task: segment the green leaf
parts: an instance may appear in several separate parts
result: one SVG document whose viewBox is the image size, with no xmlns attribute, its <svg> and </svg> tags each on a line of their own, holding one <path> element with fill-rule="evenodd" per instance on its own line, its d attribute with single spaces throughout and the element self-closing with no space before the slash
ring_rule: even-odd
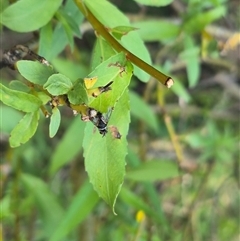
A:
<svg viewBox="0 0 240 241">
<path fill-rule="evenodd" d="M 45 58 L 49 60 L 48 56 L 49 56 L 49 49 L 51 49 L 52 45 L 53 36 L 53 32 L 52 23 L 50 22 L 44 26 L 40 29 L 39 48 L 38 52 L 40 56 L 44 56 Z"/>
<path fill-rule="evenodd" d="M 111 57 L 117 54 L 116 53 L 116 52 L 108 42 L 100 36 L 99 36 L 96 41 L 92 55 L 92 59 L 91 64 L 92 69 L 94 69 L 100 64 L 104 61 L 105 61 Z"/>
<path fill-rule="evenodd" d="M 88 173 L 90 180 L 94 188 L 101 197 L 108 203 L 114 212 L 114 207 L 116 200 L 118 194 L 122 185 L 124 177 L 125 171 L 125 157 L 127 153 L 127 142 L 126 137 L 128 130 L 129 120 L 129 110 L 128 95 L 126 90 L 125 92 L 119 100 L 115 107 L 109 122 L 109 126 L 113 125 L 118 128 L 119 131 L 122 136 L 121 139 L 114 138 L 110 130 L 103 138 L 92 124 L 93 123 L 88 123 L 85 130 L 84 140 L 83 145 L 84 149 L 85 165 L 86 170 Z"/>
<path fill-rule="evenodd" d="M 127 61 L 125 67 L 125 71 L 122 73 L 117 75 L 114 80 L 113 84 L 111 86 L 111 90 L 108 91 L 103 93 L 96 98 L 91 98 L 93 99 L 89 100 L 88 105 L 93 108 L 94 108 L 103 113 L 107 112 L 109 107 L 114 107 L 118 100 L 122 95 L 130 83 L 130 79 L 131 81 L 133 67 L 131 63 Z"/>
<path fill-rule="evenodd" d="M 156 6 L 154 7 L 164 6 L 168 5 L 174 1 L 172 0 L 133 0 L 141 4 L 149 6 Z"/>
<path fill-rule="evenodd" d="M 108 1 L 90 0 L 85 0 L 84 2 L 87 6 L 104 26 L 111 28 L 119 26 L 131 26 L 128 18 L 119 10 Z M 151 60 L 150 55 L 146 47 L 140 37 L 137 31 L 131 31 L 125 36 L 121 39 L 121 43 L 131 52 L 149 64 L 151 64 Z M 134 74 L 142 81 L 147 82 L 149 79 L 149 75 L 143 71 L 143 70 L 136 66 L 134 66 Z"/>
<path fill-rule="evenodd" d="M 73 19 L 77 26 L 80 26 L 82 23 L 84 19 L 84 16 L 81 11 L 80 12 L 77 6 L 74 1 L 71 0 L 67 0 L 63 8 L 64 8 L 65 11 L 68 15 L 70 17 Z M 82 37 L 80 36 L 77 34 L 78 37 Z M 79 31 L 78 29 L 77 31 Z"/>
<path fill-rule="evenodd" d="M 31 82 L 42 86 L 45 84 L 49 77 L 55 73 L 52 67 L 51 66 L 47 66 L 38 62 L 26 60 L 21 60 L 17 62 L 17 66 L 18 70 L 22 76 Z"/>
<path fill-rule="evenodd" d="M 80 30 L 79 28 L 79 24 L 75 21 L 74 17 L 69 14 L 68 10 L 65 10 L 65 8 L 60 8 L 58 12 L 59 13 L 61 14 L 61 19 L 62 17 L 63 23 L 62 21 L 63 27 L 66 23 L 68 27 L 67 29 L 70 29 L 72 37 L 73 37 L 73 33 L 74 34 L 80 38 L 81 36 Z M 81 20 L 82 22 L 82 19 Z"/>
<path fill-rule="evenodd" d="M 58 22 L 55 27 L 52 34 L 50 36 L 52 35 L 51 40 L 52 41 L 47 43 L 49 44 L 44 46 L 46 47 L 40 45 L 40 52 L 48 61 L 52 61 L 65 47 L 68 43 L 68 41 L 65 30 L 60 22 Z M 40 36 L 40 40 L 41 40 L 41 34 Z M 43 36 L 42 36 L 43 39 L 45 37 Z M 41 41 L 40 44 L 42 44 Z M 51 51 L 48 50 L 51 49 Z M 46 34 L 48 34 L 47 32 Z M 49 46 L 50 44 L 50 48 Z M 44 51 L 43 49 L 44 47 Z"/>
<path fill-rule="evenodd" d="M 68 92 L 68 99 L 71 104 L 75 105 L 84 104 L 88 103 L 88 95 L 86 91 L 86 89 L 84 83 L 82 79 L 78 79 L 74 84 L 73 88 Z"/>
<path fill-rule="evenodd" d="M 179 176 L 177 164 L 170 161 L 156 160 L 154 161 L 150 161 L 143 163 L 135 169 L 128 171 L 126 178 L 136 181 L 156 181 L 163 180 L 176 177 Z"/>
<path fill-rule="evenodd" d="M 86 182 L 81 186 L 81 187 L 78 192 L 73 198 L 70 205 L 57 228 L 55 229 L 53 233 L 50 237 L 49 241 L 58 241 L 63 239 L 64 238 L 79 225 L 81 224 L 84 219 L 86 219 L 89 214 L 97 203 L 99 199 L 95 192 L 94 192 L 90 183 Z"/>
<path fill-rule="evenodd" d="M 3 104 L 0 104 L 1 112 L 0 111 L 1 115 L 0 127 L 1 133 L 5 133 L 10 134 L 10 133 L 12 130 L 18 123 L 22 118 L 23 117 L 22 113 L 17 110 Z"/>
<path fill-rule="evenodd" d="M 126 35 L 131 31 L 137 30 L 137 28 L 130 26 L 118 26 L 116 27 L 115 27 L 111 29 L 111 34 L 112 32 L 113 36 L 119 40 L 125 35 Z"/>
<path fill-rule="evenodd" d="M 194 16 L 189 19 L 184 25 L 184 27 L 185 31 L 189 34 L 193 34 L 194 33 L 199 32 L 207 25 L 220 18 L 224 16 L 226 12 L 226 7 L 224 6 L 218 6 L 220 7 L 215 7 L 214 9 L 204 12 L 200 12 Z"/>
<path fill-rule="evenodd" d="M 25 190 L 27 190 L 29 195 L 34 197 L 36 204 L 36 205 L 40 211 L 41 219 L 41 223 L 44 229 L 47 240 L 49 237 L 60 222 L 64 213 L 62 207 L 60 206 L 58 201 L 56 197 L 49 189 L 49 185 L 38 178 L 28 174 L 21 174 L 21 178 L 20 176 L 22 182 L 26 188 Z"/>
<path fill-rule="evenodd" d="M 123 72 L 123 68 L 125 67 L 126 62 L 126 58 L 124 53 L 119 53 L 109 58 L 96 67 L 87 77 L 88 78 L 98 77 L 96 83 L 90 88 L 93 89 L 94 89 L 98 87 L 104 86 L 114 79 L 116 76 L 122 72 Z"/>
<path fill-rule="evenodd" d="M 4 195 L 1 199 L 0 203 L 1 209 L 0 216 L 0 220 L 3 221 L 6 219 L 4 218 L 9 219 L 10 216 L 12 216 L 13 219 L 14 217 L 14 216 L 11 206 L 12 202 L 10 194 L 6 194 L 8 195 Z"/>
<path fill-rule="evenodd" d="M 3 103 L 16 109 L 25 112 L 33 112 L 39 109 L 39 108 L 42 104 L 41 100 L 33 95 L 10 89 L 6 87 L 0 83 L 0 99 Z"/>
<path fill-rule="evenodd" d="M 146 20 L 148 21 L 137 22 L 132 25 L 138 29 L 137 33 L 138 32 L 141 37 L 144 41 L 162 41 L 162 42 L 167 44 L 169 41 L 174 40 L 176 39 L 180 31 L 180 27 L 176 24 L 163 20 Z"/>
<path fill-rule="evenodd" d="M 55 96 L 66 94 L 73 86 L 73 85 L 70 79 L 64 75 L 62 74 L 54 74 L 50 76 L 47 81 L 44 85 L 43 87 L 48 90 L 49 93 Z"/>
<path fill-rule="evenodd" d="M 12 89 L 23 92 L 29 92 L 30 90 L 30 89 L 26 84 L 21 81 L 17 80 L 13 80 L 9 83 L 9 87 Z"/>
<path fill-rule="evenodd" d="M 185 42 L 184 40 L 185 47 L 185 51 L 180 54 L 180 58 L 184 60 L 184 62 L 186 62 L 187 69 L 187 73 L 189 85 L 191 87 L 195 87 L 198 82 L 200 75 L 200 66 L 199 59 L 200 49 L 194 45 L 193 39 L 190 37 L 186 37 Z"/>
<path fill-rule="evenodd" d="M 82 145 L 84 132 L 85 122 L 81 121 L 79 117 L 76 117 L 75 119 L 68 128 L 66 132 L 58 143 L 57 147 L 55 149 L 51 158 L 50 173 L 52 175 L 60 168 L 64 165 L 68 163 L 73 160 L 73 159 L 82 149 Z M 68 150 L 67 152 L 65 151 Z"/>
<path fill-rule="evenodd" d="M 145 122 L 154 132 L 159 133 L 159 125 L 156 116 L 152 110 L 136 93 L 132 92 L 130 92 L 130 98 L 131 114 L 137 118 Z"/>
<path fill-rule="evenodd" d="M 66 1 L 66 2 L 58 16 L 60 15 L 61 22 L 58 22 L 52 34 L 52 29 L 47 29 L 40 32 L 40 48 L 39 53 L 47 59 L 51 61 L 64 49 L 67 44 L 70 44 L 72 49 L 74 43 L 73 34 L 77 35 L 80 39 L 81 35 L 79 27 L 84 19 L 83 14 L 79 10 L 73 0 Z M 74 78 L 85 77 L 83 76 L 79 75 Z M 51 49 L 51 51 L 48 50 Z"/>
<path fill-rule="evenodd" d="M 62 0 L 51 0 L 53 1 L 45 0 L 22 0 L 16 2 L 5 9 L 0 15 L 0 19 L 1 23 L 12 30 L 19 32 L 30 32 L 38 29 L 46 24 L 50 21 L 62 2 Z"/>
<path fill-rule="evenodd" d="M 19 146 L 22 144 L 26 143 L 35 133 L 37 129 L 39 117 L 39 111 L 37 111 L 35 112 L 27 113 L 20 121 L 15 127 L 12 131 L 10 136 L 9 143 L 10 141 L 10 146 L 14 148 Z"/>
<path fill-rule="evenodd" d="M 53 138 L 56 134 L 59 128 L 61 120 L 61 115 L 59 109 L 56 107 L 55 106 L 52 110 L 52 114 L 50 120 L 49 130 L 49 134 L 50 138 Z"/>
<path fill-rule="evenodd" d="M 56 12 L 56 16 L 61 23 L 64 29 L 68 40 L 68 44 L 70 45 L 71 51 L 73 51 L 74 45 L 73 32 L 69 24 L 69 17 L 67 17 L 67 16 L 62 9 L 59 9 L 57 13 Z"/>
<path fill-rule="evenodd" d="M 42 101 L 43 105 L 46 105 L 52 98 L 44 92 L 40 91 L 36 93 L 36 94 L 41 101 Z"/>
</svg>

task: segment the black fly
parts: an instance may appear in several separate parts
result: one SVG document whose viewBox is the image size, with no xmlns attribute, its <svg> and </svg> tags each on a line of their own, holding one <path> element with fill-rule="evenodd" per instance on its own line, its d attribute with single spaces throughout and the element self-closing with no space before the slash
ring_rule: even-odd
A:
<svg viewBox="0 0 240 241">
<path fill-rule="evenodd" d="M 100 112 L 95 110 L 96 109 L 89 108 L 88 111 L 89 120 L 98 128 L 99 132 L 102 136 L 105 136 L 107 134 L 108 130 L 107 126 L 112 110 L 113 109 L 111 109 L 106 117 Z"/>
<path fill-rule="evenodd" d="M 87 113 L 87 115 L 82 116 L 82 120 L 85 121 L 91 121 L 98 129 L 99 133 L 103 136 L 105 136 L 108 132 L 108 127 L 107 127 L 110 116 L 112 112 L 113 108 L 110 108 L 106 116 L 105 116 L 100 112 L 92 108 L 88 108 Z"/>
</svg>

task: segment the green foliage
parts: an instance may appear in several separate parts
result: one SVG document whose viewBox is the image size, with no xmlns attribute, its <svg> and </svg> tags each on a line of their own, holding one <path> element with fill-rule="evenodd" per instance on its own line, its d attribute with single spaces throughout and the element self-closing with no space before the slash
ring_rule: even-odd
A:
<svg viewBox="0 0 240 241">
<path fill-rule="evenodd" d="M 38 178 L 30 175 L 28 174 L 22 174 L 21 176 L 21 180 L 23 184 L 31 195 L 34 197 L 36 204 L 39 208 L 42 219 L 44 224 L 43 227 L 44 228 L 46 233 L 45 232 L 46 237 L 49 237 L 50 233 L 52 233 L 52 229 L 56 227 L 63 214 L 63 209 L 58 202 L 56 197 L 49 189 L 48 185 Z"/>
<path fill-rule="evenodd" d="M 9 140 L 11 147 L 17 147 L 25 143 L 35 134 L 38 124 L 39 116 L 39 112 L 37 111 L 34 112 L 26 113 L 24 117 L 21 120 L 15 127 L 12 131 L 10 135 L 10 139 Z"/>
<path fill-rule="evenodd" d="M 75 105 L 81 104 L 83 103 L 87 103 L 88 101 L 88 96 L 87 91 L 84 85 L 84 83 L 82 79 L 79 79 L 75 81 L 74 84 L 70 90 L 69 88 L 68 94 L 68 98 L 70 102 L 71 103 Z"/>
<path fill-rule="evenodd" d="M 31 94 L 29 94 L 22 92 L 10 89 L 1 84 L 0 85 L 1 89 L 0 90 L 0 99 L 4 104 L 21 111 L 28 112 L 34 112 L 38 110 L 42 103 L 40 99 Z"/>
<path fill-rule="evenodd" d="M 51 162 L 49 170 L 50 170 L 50 174 L 52 175 L 57 172 L 57 170 L 67 164 L 71 161 L 72 161 L 75 156 L 80 152 L 82 148 L 82 144 L 83 140 L 85 123 L 83 122 L 79 122 L 79 120 L 77 117 L 69 126 L 66 132 L 59 142 L 51 156 Z M 68 150 L 68 152 L 65 151 Z"/>
<path fill-rule="evenodd" d="M 1 23 L 11 29 L 15 31 L 22 32 L 27 32 L 31 31 L 36 30 L 43 26 L 50 21 L 62 2 L 62 0 L 54 0 L 50 2 L 48 0 L 44 0 L 40 2 L 37 0 L 25 0 L 23 1 L 18 1 L 7 8 L 0 14 Z M 28 10 L 31 9 L 31 11 Z"/>
<path fill-rule="evenodd" d="M 59 109 L 56 107 L 55 106 L 52 110 L 52 114 L 50 120 L 49 131 L 49 135 L 52 139 L 55 136 L 59 128 L 61 120 L 61 117 Z"/>
<path fill-rule="evenodd" d="M 219 6 L 214 8 L 214 9 L 207 11 L 203 13 L 202 12 L 198 12 L 195 16 L 192 16 L 185 22 L 184 29 L 187 33 L 192 34 L 202 30 L 206 25 L 222 17 L 226 14 L 226 10 L 225 6 L 223 6 L 219 5 Z M 192 14 L 192 11 L 189 11 L 190 14 Z"/>
<path fill-rule="evenodd" d="M 177 24 L 172 23 L 165 20 L 149 20 L 147 21 L 141 21 L 134 23 L 134 25 L 138 30 L 138 32 L 143 40 L 146 41 L 157 41 L 155 40 L 161 41 L 165 43 L 174 40 L 178 35 L 180 31 L 180 26 Z"/>
<path fill-rule="evenodd" d="M 144 163 L 137 168 L 131 171 L 131 170 L 127 173 L 126 178 L 131 180 L 138 181 L 152 181 L 163 180 L 176 177 L 180 175 L 179 174 L 176 165 L 173 163 L 162 160 L 154 160 L 146 163 Z"/>
<path fill-rule="evenodd" d="M 152 129 L 155 133 L 159 133 L 159 126 L 157 118 L 153 111 L 149 108 L 149 107 L 136 93 L 132 92 L 130 94 L 130 98 L 131 114 L 135 117 L 145 122 L 148 127 Z M 141 106 L 141 113 L 139 110 L 139 106 Z"/>
<path fill-rule="evenodd" d="M 104 26 L 108 26 L 109 28 L 113 28 L 119 26 L 130 26 L 130 23 L 128 19 L 125 15 L 109 2 L 108 1 L 88 0 L 83 2 L 87 5 L 87 6 L 93 13 L 101 22 Z M 151 63 L 151 61 L 149 53 L 144 45 L 143 41 L 141 39 L 136 31 L 131 31 L 131 32 L 122 38 L 121 41 L 124 46 L 133 53 L 142 59 L 144 59 L 146 63 Z M 147 82 L 149 78 L 149 74 L 148 76 L 144 71 L 139 68 L 135 66 L 134 69 L 134 74 L 141 80 L 145 82 Z M 96 7 L 97 4 L 97 9 Z"/>
<path fill-rule="evenodd" d="M 173 0 L 134 0 L 137 2 L 144 5 L 151 6 L 165 6 L 170 4 Z"/>
<path fill-rule="evenodd" d="M 104 139 L 93 130 L 91 125 L 87 125 L 85 130 L 85 134 L 93 132 L 93 135 L 88 135 L 88 138 L 84 138 L 83 146 L 85 150 L 84 154 L 86 171 L 88 172 L 90 180 L 93 184 L 94 188 L 103 199 L 112 207 L 114 213 L 114 207 L 116 199 L 121 187 L 125 173 L 125 157 L 127 153 L 127 146 L 126 137 L 128 129 L 128 125 L 130 120 L 129 115 L 128 96 L 126 90 L 122 95 L 114 109 L 109 125 L 113 124 L 117 126 L 122 136 L 121 139 L 116 139 L 113 134 L 111 135 L 107 135 Z M 129 81 L 131 79 L 128 77 Z M 124 115 L 121 113 L 125 113 Z"/>
<path fill-rule="evenodd" d="M 43 88 L 47 90 L 51 95 L 56 96 L 63 95 L 67 93 L 72 89 L 73 85 L 70 79 L 67 77 L 61 74 L 54 74 L 50 76 L 47 81 L 43 86 Z"/>
<path fill-rule="evenodd" d="M 209 121 L 204 128 L 202 132 L 198 132 L 192 133 L 186 136 L 186 142 L 194 148 L 199 150 L 204 149 L 204 153 L 201 157 L 200 160 L 205 161 L 211 160 L 216 158 L 219 162 L 226 162 L 232 158 L 232 153 L 234 153 L 235 152 L 237 147 L 236 144 L 237 141 L 236 138 L 233 138 L 232 132 L 229 126 L 227 126 L 222 130 L 220 131 L 213 122 Z"/>
<path fill-rule="evenodd" d="M 34 84 L 41 85 L 41 86 L 44 85 L 47 80 L 50 76 L 54 74 L 54 73 L 53 69 L 49 66 L 44 65 L 37 62 L 30 61 L 26 60 L 21 60 L 17 62 L 17 66 L 18 70 L 23 77 L 29 81 Z"/>
<path fill-rule="evenodd" d="M 88 78 L 93 78 L 97 76 L 97 80 L 94 85 L 90 86 L 92 87 L 87 89 L 93 89 L 102 86 L 104 86 L 117 77 L 117 75 L 123 71 L 124 73 L 124 69 L 122 71 L 122 68 L 124 68 L 126 61 L 126 58 L 124 54 L 123 53 L 119 53 L 107 59 L 96 67 L 87 77 Z"/>
<path fill-rule="evenodd" d="M 112 27 L 111 31 L 114 37 L 120 40 L 121 40 L 121 38 L 125 35 L 126 35 L 131 31 L 136 30 L 136 28 L 129 26 L 118 26 L 113 28 Z"/>
<path fill-rule="evenodd" d="M 11 30 L 40 37 L 30 48 L 34 53 L 30 51 L 10 67 L 17 70 L 1 69 L 0 99 L 1 117 L 1 164 L 0 168 L 2 191 L 0 220 L 5 227 L 3 236 L 8 240 L 43 240 L 58 241 L 95 240 L 99 241 L 122 240 L 199 240 L 238 240 L 238 222 L 236 214 L 239 206 L 238 188 L 239 184 L 239 123 L 236 104 L 239 98 L 231 93 L 238 90 L 237 64 L 223 56 L 219 49 L 227 35 L 230 48 L 239 40 L 232 41 L 228 33 L 234 29 L 223 27 L 225 21 L 219 21 L 224 15 L 234 27 L 234 3 L 221 0 L 180 0 L 180 8 L 171 0 L 156 0 L 114 1 L 98 0 L 3 1 L 0 18 L 3 43 Z M 131 55 L 123 49 L 119 49 L 116 43 L 125 48 L 147 63 L 151 63 L 150 53 L 156 69 L 172 75 L 175 82 L 171 90 L 157 84 L 153 76 L 151 80 L 143 62 L 137 67 Z M 94 35 L 85 18 L 89 21 L 96 30 Z M 37 50 L 48 62 L 34 54 Z M 117 42 L 104 36 L 104 30 Z M 24 43 L 23 37 L 15 37 L 19 42 Z M 215 32 L 225 33 L 220 38 Z M 226 75 L 223 82 L 221 77 L 223 71 Z M 227 2 L 230 10 L 227 14 Z"/>
<path fill-rule="evenodd" d="M 54 137 L 59 129 L 61 118 L 60 112 L 57 106 L 63 103 L 67 97 L 69 103 L 66 105 L 79 105 L 78 109 L 87 105 L 103 113 L 107 112 L 107 109 L 114 107 L 114 113 L 111 119 L 115 119 L 114 125 L 121 131 L 122 139 L 117 140 L 114 133 L 110 133 L 104 138 L 97 132 L 93 135 L 87 126 L 84 144 L 85 165 L 90 177 L 91 182 L 101 197 L 114 209 L 115 201 L 120 189 L 120 186 L 123 182 L 126 151 L 126 137 L 129 121 L 129 117 L 128 98 L 126 94 L 123 94 L 128 86 L 132 75 L 132 68 L 131 64 L 126 62 L 125 54 L 119 53 L 99 64 L 87 77 L 84 85 L 82 81 L 72 81 L 64 75 L 59 73 L 57 74 L 53 73 L 50 67 L 43 67 L 39 64 L 30 64 L 30 61 L 21 61 L 18 65 L 20 68 L 20 73 L 32 83 L 37 84 L 35 92 L 40 85 L 43 90 L 47 90 L 47 94 L 52 98 L 52 105 L 53 105 L 49 128 L 49 137 Z M 11 134 L 10 144 L 13 148 L 23 144 L 31 138 L 35 132 L 38 124 L 39 113 L 33 103 L 38 101 L 38 99 L 30 94 L 14 91 L 2 86 L 3 93 L 2 98 L 4 103 L 22 111 L 29 112 L 14 129 Z M 105 85 L 114 80 L 113 90 L 101 95 L 99 98 L 87 97 L 87 93 L 88 89 L 96 89 Z M 106 169 L 98 173 L 105 178 L 98 177 L 95 173 L 98 168 L 103 167 L 105 163 Z M 92 166 L 87 163 L 92 163 L 93 156 L 97 162 Z M 24 106 L 22 102 L 24 99 L 29 100 Z M 109 167 L 109 162 L 114 163 L 113 168 Z M 17 98 L 22 100 L 17 102 L 17 106 L 14 102 Z M 119 145 L 113 143 L 115 138 Z M 59 96 L 59 100 L 55 100 L 55 96 Z M 109 183 L 113 184 L 109 191 Z M 38 109 L 42 103 L 39 98 L 39 105 Z M 88 81 L 95 80 L 95 83 L 90 81 L 90 87 Z M 125 118 L 119 117 L 124 113 Z M 125 104 L 125 108 L 119 106 Z M 27 109 L 28 106 L 34 109 Z M 87 116 L 87 113 L 80 113 Z M 92 78 L 97 75 L 97 79 Z M 84 94 L 79 97 L 80 93 Z M 118 177 L 113 180 L 114 176 Z"/>
<path fill-rule="evenodd" d="M 78 193 L 74 196 L 70 206 L 69 207 L 66 211 L 61 220 L 59 220 L 59 224 L 56 230 L 51 235 L 49 240 L 52 241 L 56 241 L 61 240 L 64 238 L 78 225 L 86 218 L 97 203 L 99 198 L 93 190 L 91 185 L 88 183 L 84 183 Z"/>
<path fill-rule="evenodd" d="M 199 57 L 200 51 L 199 47 L 195 46 L 193 39 L 189 37 L 186 37 L 184 44 L 185 44 L 184 49 L 180 56 L 186 63 L 187 74 L 189 83 L 189 87 L 194 87 L 198 83 L 200 72 Z"/>
</svg>

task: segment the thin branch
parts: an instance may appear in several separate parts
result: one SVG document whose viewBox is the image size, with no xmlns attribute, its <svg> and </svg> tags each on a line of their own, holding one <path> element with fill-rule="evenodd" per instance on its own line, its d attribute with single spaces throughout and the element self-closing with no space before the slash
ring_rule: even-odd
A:
<svg viewBox="0 0 240 241">
<path fill-rule="evenodd" d="M 105 27 L 92 13 L 87 7 L 88 6 L 84 5 L 82 0 L 74 0 L 80 11 L 84 14 L 86 18 L 97 32 L 100 35 L 107 41 L 109 42 L 114 49 L 118 52 L 124 52 L 126 56 L 127 59 L 150 75 L 155 78 L 164 85 L 168 87 L 169 88 L 173 85 L 173 81 L 172 78 L 164 74 L 145 62 L 129 51 L 125 48 L 109 33 Z"/>
</svg>

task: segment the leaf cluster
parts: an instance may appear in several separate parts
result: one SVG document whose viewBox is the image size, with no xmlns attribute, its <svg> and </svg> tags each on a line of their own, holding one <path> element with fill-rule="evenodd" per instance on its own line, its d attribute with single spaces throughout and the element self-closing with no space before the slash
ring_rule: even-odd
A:
<svg viewBox="0 0 240 241">
<path fill-rule="evenodd" d="M 3 191 L 1 201 L 1 220 L 5 228 L 4 235 L 11 240 L 102 240 L 204 240 L 209 239 L 238 240 L 238 221 L 235 214 L 238 210 L 239 160 L 239 127 L 236 107 L 237 87 L 230 88 L 232 75 L 236 73 L 235 63 L 224 61 L 218 47 L 229 31 L 222 26 L 225 16 L 231 21 L 232 14 L 227 13 L 227 2 L 223 0 L 180 0 L 180 7 L 173 0 L 154 0 L 116 1 L 116 6 L 111 2 L 103 0 L 80 0 L 54 1 L 20 0 L 11 5 L 9 1 L 4 1 L 0 19 L 5 35 L 5 27 L 22 33 L 34 31 L 38 34 L 38 54 L 51 63 L 46 65 L 38 58 L 18 61 L 15 65 L 17 70 L 5 78 L 6 69 L 1 70 L 1 135 L 1 170 Z M 170 90 L 158 84 L 149 74 L 166 82 L 166 74 L 155 75 L 151 65 L 150 53 L 154 63 L 154 69 L 174 76 L 174 87 Z M 100 123 L 106 125 L 108 132 L 103 136 L 99 133 Z M 233 35 L 229 40 L 228 48 L 232 48 L 237 41 Z M 215 33 L 222 28 L 225 30 L 220 41 Z M 141 14 L 130 14 L 124 9 L 133 9 Z M 98 116 L 91 117 L 88 110 L 95 110 Z M 226 75 L 224 88 L 219 80 Z M 92 24 L 95 34 L 86 22 L 84 18 Z M 36 47 L 30 47 L 36 52 Z"/>
</svg>

